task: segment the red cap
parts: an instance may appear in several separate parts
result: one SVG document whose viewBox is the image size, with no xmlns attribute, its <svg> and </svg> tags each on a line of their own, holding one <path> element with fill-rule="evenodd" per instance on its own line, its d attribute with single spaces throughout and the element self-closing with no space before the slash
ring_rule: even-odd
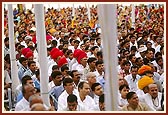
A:
<svg viewBox="0 0 168 115">
<path fill-rule="evenodd" d="M 87 54 L 84 52 L 82 52 L 78 58 L 78 60 L 77 60 L 80 65 L 81 58 L 82 60 L 85 56 L 87 59 Z"/>
<path fill-rule="evenodd" d="M 50 35 L 46 35 L 46 39 L 47 41 L 51 39 L 52 41 L 52 37 Z M 36 44 L 36 37 L 35 35 L 32 39 L 33 43 Z"/>
<path fill-rule="evenodd" d="M 52 37 L 50 35 L 46 35 L 46 40 L 49 41 L 47 40 L 52 40 Z"/>
<path fill-rule="evenodd" d="M 25 56 L 27 53 L 28 52 L 32 50 L 29 48 L 23 48 L 22 50 L 22 54 Z"/>
<path fill-rule="evenodd" d="M 75 49 L 74 52 L 73 56 L 74 58 L 78 58 L 84 51 L 83 51 L 79 49 Z"/>
<path fill-rule="evenodd" d="M 68 63 L 68 62 L 65 57 L 61 57 L 59 61 L 58 62 L 58 67 L 62 67 L 63 65 Z"/>
<path fill-rule="evenodd" d="M 28 57 L 34 56 L 32 51 L 31 51 L 27 52 L 27 54 L 25 56 L 25 58 L 30 58 Z"/>
<path fill-rule="evenodd" d="M 57 48 L 53 48 L 50 53 L 52 59 L 55 59 L 59 57 L 59 56 L 63 56 L 63 52 L 62 52 Z"/>
</svg>

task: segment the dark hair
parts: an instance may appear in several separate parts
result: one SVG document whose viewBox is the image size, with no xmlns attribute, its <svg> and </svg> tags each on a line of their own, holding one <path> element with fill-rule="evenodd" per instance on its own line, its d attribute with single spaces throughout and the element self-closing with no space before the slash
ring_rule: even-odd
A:
<svg viewBox="0 0 168 115">
<path fill-rule="evenodd" d="M 131 47 L 130 51 L 134 50 L 132 51 L 137 51 L 137 50 L 136 46 L 131 46 Z"/>
<path fill-rule="evenodd" d="M 127 100 L 132 98 L 134 94 L 137 94 L 134 92 L 128 92 L 128 94 L 126 96 Z"/>
<path fill-rule="evenodd" d="M 69 83 L 73 83 L 73 80 L 70 78 L 64 78 L 63 82 L 63 86 L 66 86 L 68 82 Z"/>
<path fill-rule="evenodd" d="M 96 60 L 96 66 L 100 65 L 98 64 L 103 64 L 103 61 L 102 60 L 98 60 L 97 62 Z"/>
<path fill-rule="evenodd" d="M 52 42 L 51 43 L 55 46 L 57 46 L 57 41 L 56 40 L 52 40 Z"/>
<path fill-rule="evenodd" d="M 134 69 L 137 68 L 138 70 L 138 66 L 137 65 L 133 65 L 132 67 L 131 65 L 131 71 L 134 67 Z"/>
<path fill-rule="evenodd" d="M 128 85 L 126 84 L 124 84 L 120 86 L 119 88 L 120 92 L 125 86 L 127 88 L 125 89 L 130 89 Z"/>
<path fill-rule="evenodd" d="M 87 61 L 88 63 L 88 64 L 96 60 L 98 60 L 94 57 L 89 57 Z"/>
<path fill-rule="evenodd" d="M 58 76 L 63 74 L 59 71 L 53 71 L 51 74 L 52 79 L 54 79 Z"/>
<path fill-rule="evenodd" d="M 78 86 L 78 90 L 81 89 L 83 89 L 84 83 L 88 83 L 84 81 L 83 81 L 81 82 L 80 82 Z"/>
<path fill-rule="evenodd" d="M 92 91 L 95 91 L 95 88 L 100 85 L 102 84 L 99 83 L 94 83 L 94 85 L 93 83 L 91 87 Z"/>
<path fill-rule="evenodd" d="M 78 40 L 76 40 L 73 42 L 79 44 L 81 42 Z"/>
<path fill-rule="evenodd" d="M 24 57 L 20 57 L 19 60 L 19 61 L 22 65 L 22 62 L 27 60 L 28 59 Z"/>
<path fill-rule="evenodd" d="M 88 41 L 90 39 L 86 38 L 84 39 L 83 40 L 84 45 L 85 44 L 87 40 Z"/>
<path fill-rule="evenodd" d="M 104 103 L 104 94 L 103 94 L 99 96 L 99 103 Z"/>
<path fill-rule="evenodd" d="M 40 75 L 40 70 L 38 68 L 35 72 L 36 77 L 37 76 Z"/>
<path fill-rule="evenodd" d="M 163 61 L 163 58 L 162 57 L 158 57 L 157 59 L 156 57 L 156 62 L 157 64 L 159 60 L 162 59 Z"/>
<path fill-rule="evenodd" d="M 58 65 L 53 65 L 52 68 L 52 70 L 57 69 L 59 69 Z"/>
<path fill-rule="evenodd" d="M 61 65 L 61 72 L 66 71 L 64 70 L 69 70 L 69 67 L 67 65 L 63 65 L 62 67 Z"/>
<path fill-rule="evenodd" d="M 69 94 L 69 96 L 67 98 L 67 102 L 73 103 L 71 102 L 77 102 L 77 96 L 73 94 Z"/>
<path fill-rule="evenodd" d="M 72 70 L 70 73 L 70 75 L 73 79 L 74 75 L 73 73 L 76 72 L 78 72 L 78 70 Z"/>
<path fill-rule="evenodd" d="M 71 49 L 68 49 L 67 54 L 67 55 L 71 55 L 69 54 L 73 53 Z"/>
<path fill-rule="evenodd" d="M 156 58 L 163 55 L 162 54 L 161 52 L 160 52 L 156 52 L 155 57 Z"/>
<path fill-rule="evenodd" d="M 31 76 L 27 75 L 26 75 L 24 76 L 23 76 L 21 80 L 22 84 L 22 86 L 27 84 L 28 79 L 29 80 L 32 80 Z"/>
<path fill-rule="evenodd" d="M 91 51 L 93 51 L 97 48 L 99 47 L 97 46 L 93 46 L 92 48 L 91 46 Z"/>
<path fill-rule="evenodd" d="M 28 66 L 29 68 L 31 64 L 36 63 L 36 62 L 31 60 L 29 61 L 28 62 Z"/>
<path fill-rule="evenodd" d="M 7 37 L 4 39 L 4 43 L 5 42 L 9 41 L 9 37 Z"/>
</svg>

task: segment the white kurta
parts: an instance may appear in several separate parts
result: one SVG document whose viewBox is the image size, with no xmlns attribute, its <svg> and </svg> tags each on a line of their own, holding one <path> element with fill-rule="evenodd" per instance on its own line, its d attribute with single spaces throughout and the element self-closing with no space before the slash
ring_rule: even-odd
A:
<svg viewBox="0 0 168 115">
<path fill-rule="evenodd" d="M 66 91 L 65 89 L 60 96 L 58 98 L 58 110 L 56 111 L 62 111 L 66 110 L 67 106 L 67 98 L 69 95 Z M 77 90 L 75 89 L 74 88 L 73 93 L 74 95 L 78 96 L 79 94 Z"/>
<path fill-rule="evenodd" d="M 30 110 L 30 106 L 28 101 L 23 97 L 20 101 L 16 104 L 15 111 L 29 111 Z"/>
<path fill-rule="evenodd" d="M 158 97 L 154 99 L 152 99 L 151 95 L 148 93 L 144 95 L 143 99 L 146 104 L 154 110 L 158 111 L 161 110 L 161 101 L 162 93 L 158 92 Z"/>
</svg>

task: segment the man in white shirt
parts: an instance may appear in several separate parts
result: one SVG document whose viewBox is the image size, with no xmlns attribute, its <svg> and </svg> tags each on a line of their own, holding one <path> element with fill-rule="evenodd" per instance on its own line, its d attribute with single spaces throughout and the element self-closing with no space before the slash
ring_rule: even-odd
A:
<svg viewBox="0 0 168 115">
<path fill-rule="evenodd" d="M 78 92 L 75 88 L 74 90 L 74 83 L 72 79 L 70 78 L 65 78 L 63 81 L 63 86 L 65 90 L 64 90 L 58 98 L 58 110 L 56 111 L 61 111 L 66 110 L 67 106 L 67 100 L 66 100 L 69 94 L 75 94 L 77 97 L 78 94 Z"/>
<path fill-rule="evenodd" d="M 143 97 L 143 101 L 150 107 L 154 110 L 157 111 L 161 111 L 162 110 L 161 105 L 162 93 L 160 92 L 158 92 L 158 88 L 157 84 L 156 84 L 152 83 L 154 84 L 149 84 L 148 86 L 149 90 L 148 93 L 146 93 Z"/>
<path fill-rule="evenodd" d="M 90 91 L 90 87 L 88 83 L 86 82 L 80 82 L 78 86 L 79 95 L 78 96 L 78 104 L 83 108 L 84 108 L 85 111 L 94 111 L 95 107 L 94 109 L 95 106 L 95 103 L 93 99 L 93 98 L 88 95 Z"/>
<path fill-rule="evenodd" d="M 103 89 L 101 85 L 99 84 L 101 83 L 94 83 L 91 88 L 94 94 L 94 98 L 93 98 L 96 105 L 97 107 L 99 104 L 99 96 L 103 94 Z"/>
<path fill-rule="evenodd" d="M 48 83 L 49 91 L 54 87 L 60 86 L 62 83 L 63 77 L 61 72 L 59 71 L 53 71 L 51 75 L 52 79 L 52 80 L 49 84 Z"/>
<path fill-rule="evenodd" d="M 137 74 L 138 72 L 138 67 L 136 66 L 132 66 L 131 69 L 131 74 L 128 75 L 123 78 L 128 82 L 128 84 L 131 92 L 132 91 L 136 92 L 138 89 L 138 85 L 137 84 L 138 80 L 142 77 Z"/>
<path fill-rule="evenodd" d="M 30 96 L 36 93 L 36 91 L 34 87 L 30 84 L 26 84 L 22 86 L 22 88 L 23 98 L 16 104 L 15 111 L 29 111 L 30 109 L 30 105 L 28 100 Z"/>
</svg>

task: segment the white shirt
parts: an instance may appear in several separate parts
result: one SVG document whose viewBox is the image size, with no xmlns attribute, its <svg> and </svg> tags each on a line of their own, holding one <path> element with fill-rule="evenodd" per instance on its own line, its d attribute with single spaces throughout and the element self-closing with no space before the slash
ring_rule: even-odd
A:
<svg viewBox="0 0 168 115">
<path fill-rule="evenodd" d="M 65 89 L 58 98 L 58 110 L 56 111 L 61 111 L 66 110 L 67 106 L 67 98 L 69 95 L 66 91 Z M 78 90 L 74 89 L 73 92 L 74 95 L 78 96 L 79 94 L 78 95 Z"/>
<path fill-rule="evenodd" d="M 147 93 L 143 96 L 143 100 L 148 106 L 154 110 L 158 111 L 161 110 L 161 101 L 162 93 L 158 92 L 158 94 L 157 98 L 153 99 L 152 98 L 150 94 L 148 93 Z"/>
<path fill-rule="evenodd" d="M 58 65 L 57 64 L 52 58 L 52 60 L 48 62 L 48 76 L 51 76 L 52 70 L 52 68 L 54 65 Z"/>
<path fill-rule="evenodd" d="M 131 91 L 132 91 L 136 92 L 138 89 L 138 84 L 137 86 L 138 80 L 142 77 L 138 75 L 136 75 L 135 81 L 132 77 L 132 74 L 130 74 L 124 77 L 124 78 L 128 83 L 130 90 Z M 134 80 L 134 81 L 133 82 L 133 80 Z"/>
<path fill-rule="evenodd" d="M 30 105 L 28 101 L 23 97 L 20 101 L 16 104 L 15 111 L 29 111 L 30 109 Z"/>
<path fill-rule="evenodd" d="M 93 98 L 87 95 L 83 101 L 82 102 L 80 98 L 78 94 L 78 105 L 80 105 L 83 109 L 84 107 L 84 111 L 94 111 L 95 110 L 95 106 L 96 106 L 94 101 Z"/>
<path fill-rule="evenodd" d="M 49 88 L 49 92 L 55 85 L 53 81 L 51 81 L 52 82 L 49 82 L 48 86 Z"/>
<path fill-rule="evenodd" d="M 100 80 L 103 79 L 104 75 L 104 73 L 103 71 L 101 76 L 100 73 L 96 70 L 97 71 L 93 72 L 96 76 L 96 81 L 100 83 Z"/>
<path fill-rule="evenodd" d="M 88 66 L 87 64 L 85 68 L 83 65 L 79 64 L 76 66 L 76 71 L 77 69 L 79 73 L 83 75 L 81 75 L 81 80 L 82 80 L 86 81 L 86 77 L 85 76 L 88 72 Z"/>
</svg>

